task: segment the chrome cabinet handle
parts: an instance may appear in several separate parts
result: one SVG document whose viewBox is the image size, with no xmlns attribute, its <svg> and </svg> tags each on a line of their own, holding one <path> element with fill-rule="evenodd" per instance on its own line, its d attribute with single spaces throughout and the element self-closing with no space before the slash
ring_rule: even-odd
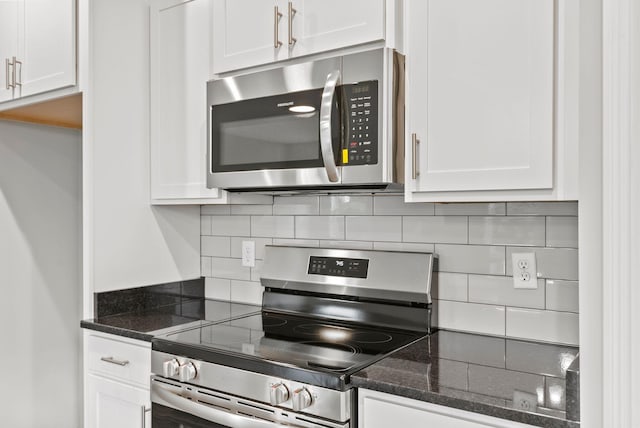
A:
<svg viewBox="0 0 640 428">
<path fill-rule="evenodd" d="M 279 21 L 283 15 L 279 11 L 278 6 L 274 6 L 274 48 L 278 48 L 283 45 L 281 41 L 279 41 Z"/>
<path fill-rule="evenodd" d="M 14 80 L 13 85 L 14 83 L 14 88 L 18 86 L 22 87 L 22 68 L 23 62 L 19 61 L 14 57 L 13 58 L 14 63 L 13 65 L 14 71 L 13 69 L 14 75 Z M 16 79 L 16 73 L 17 65 L 20 65 L 20 69 L 18 75 L 18 79 Z"/>
<path fill-rule="evenodd" d="M 412 179 L 415 181 L 420 174 L 418 167 L 418 161 L 417 157 L 418 151 L 418 145 L 420 141 L 417 137 L 417 133 L 412 133 Z"/>
<path fill-rule="evenodd" d="M 141 414 L 142 420 L 141 427 L 144 428 L 148 428 L 146 422 L 146 414 L 152 410 L 148 408 L 144 405 L 142 406 L 141 407 Z"/>
<path fill-rule="evenodd" d="M 6 89 L 8 90 L 14 88 L 14 87 L 10 78 L 10 73 L 11 75 L 10 69 L 12 65 L 12 63 L 8 58 L 5 59 L 6 75 Z"/>
<path fill-rule="evenodd" d="M 297 12 L 297 10 L 293 8 L 293 2 L 289 0 L 288 7 L 288 32 L 289 36 L 288 41 L 289 46 L 293 46 L 297 41 L 297 40 L 293 35 L 293 17 Z"/>
<path fill-rule="evenodd" d="M 340 79 L 340 71 L 336 70 L 328 74 L 323 92 L 321 102 L 319 126 L 320 124 L 320 137 L 321 151 L 324 165 L 330 182 L 338 182 L 339 178 L 338 171 L 335 160 L 332 147 L 332 132 L 331 123 L 332 105 L 338 80 Z"/>
<path fill-rule="evenodd" d="M 130 362 L 127 360 L 117 360 L 112 357 L 101 357 L 101 361 L 107 362 L 108 363 L 117 365 L 121 366 L 125 366 L 129 364 Z"/>
</svg>

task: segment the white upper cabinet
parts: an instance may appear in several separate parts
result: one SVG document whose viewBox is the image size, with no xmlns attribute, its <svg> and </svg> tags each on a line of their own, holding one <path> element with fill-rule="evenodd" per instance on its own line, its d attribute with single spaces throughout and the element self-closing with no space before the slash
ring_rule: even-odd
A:
<svg viewBox="0 0 640 428">
<path fill-rule="evenodd" d="M 14 95 L 13 78 L 13 57 L 17 55 L 17 47 L 18 43 L 17 39 L 18 31 L 18 0 L 10 0 L 6 1 L 0 1 L 0 60 L 2 61 L 0 71 L 0 102 L 12 99 Z"/>
<path fill-rule="evenodd" d="M 0 101 L 5 101 L 76 85 L 76 33 L 75 0 L 11 0 L 0 2 L 0 60 L 2 60 L 2 89 L 0 93 Z"/>
<path fill-rule="evenodd" d="M 21 86 L 21 96 L 27 96 L 74 85 L 76 81 L 76 63 L 75 0 L 21 0 L 21 15 L 19 23 L 23 30 L 19 32 L 19 58 L 22 64 L 18 66 Z"/>
<path fill-rule="evenodd" d="M 577 179 L 576 170 L 563 162 L 571 145 L 569 131 L 562 134 L 553 125 L 557 122 L 566 132 L 566 98 L 571 93 L 562 79 L 571 69 L 562 57 L 556 57 L 556 48 L 561 55 L 563 46 L 556 46 L 556 39 L 568 44 L 565 22 L 560 20 L 561 37 L 556 38 L 555 27 L 556 12 L 553 0 L 408 0 L 405 5 L 407 60 L 407 201 L 464 201 L 534 199 L 577 199 L 577 193 L 570 189 L 571 175 Z M 558 81 L 558 93 L 553 91 Z"/>
<path fill-rule="evenodd" d="M 385 0 L 291 0 L 213 0 L 213 71 L 217 74 L 310 54 L 384 39 L 385 29 Z"/>
<path fill-rule="evenodd" d="M 384 12 L 384 1 L 358 0 L 354 1 L 336 0 L 293 0 L 288 2 L 281 2 L 287 6 L 287 17 L 291 15 L 292 27 L 286 41 L 293 56 L 304 55 L 385 39 Z"/>
<path fill-rule="evenodd" d="M 215 74 L 232 70 L 275 61 L 287 58 L 287 24 L 288 20 L 285 2 L 269 0 L 213 0 L 213 49 L 214 55 L 213 70 Z"/>
<path fill-rule="evenodd" d="M 151 11 L 151 172 L 151 199 L 154 204 L 206 203 L 224 202 L 224 193 L 216 189 L 206 189 L 207 110 L 206 84 L 210 74 L 211 41 L 210 34 L 211 0 L 160 0 L 152 2 Z"/>
</svg>

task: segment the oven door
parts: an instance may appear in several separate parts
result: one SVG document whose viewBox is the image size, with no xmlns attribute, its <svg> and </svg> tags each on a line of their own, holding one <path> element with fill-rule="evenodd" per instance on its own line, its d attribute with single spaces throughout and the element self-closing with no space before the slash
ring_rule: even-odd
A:
<svg viewBox="0 0 640 428">
<path fill-rule="evenodd" d="M 152 376 L 151 381 L 152 415 L 152 427 L 157 428 L 266 428 L 287 426 L 294 428 L 349 428 L 349 422 L 343 423 L 335 423 L 261 403 L 236 397 L 216 391 L 167 379 L 157 376 Z"/>
<path fill-rule="evenodd" d="M 334 185 L 340 184 L 340 160 L 342 141 L 342 104 L 339 84 L 341 75 L 341 61 L 336 59 L 326 59 L 307 63 L 292 65 L 242 76 L 231 77 L 208 82 L 209 126 L 208 167 L 207 186 L 213 188 L 234 189 Z"/>
</svg>

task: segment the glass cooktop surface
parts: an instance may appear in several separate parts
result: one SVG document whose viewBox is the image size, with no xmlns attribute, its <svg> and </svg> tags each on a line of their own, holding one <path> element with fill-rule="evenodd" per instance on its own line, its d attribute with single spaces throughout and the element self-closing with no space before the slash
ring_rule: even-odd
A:
<svg viewBox="0 0 640 428">
<path fill-rule="evenodd" d="M 424 334 L 400 330 L 390 330 L 382 328 L 372 328 L 332 322 L 325 320 L 266 312 L 258 314 L 170 334 L 163 338 L 172 342 L 228 354 L 233 354 L 251 359 L 264 360 L 286 365 L 317 371 L 339 373 L 353 372 L 422 337 Z"/>
</svg>

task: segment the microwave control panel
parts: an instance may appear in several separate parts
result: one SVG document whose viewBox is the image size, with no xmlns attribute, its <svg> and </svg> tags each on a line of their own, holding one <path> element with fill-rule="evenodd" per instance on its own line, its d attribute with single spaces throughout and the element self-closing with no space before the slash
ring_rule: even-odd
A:
<svg viewBox="0 0 640 428">
<path fill-rule="evenodd" d="M 342 165 L 358 165 L 377 164 L 378 160 L 378 81 L 366 81 L 353 84 L 343 85 L 343 93 L 346 107 L 347 138 L 345 142 L 347 146 L 342 148 Z"/>
</svg>

